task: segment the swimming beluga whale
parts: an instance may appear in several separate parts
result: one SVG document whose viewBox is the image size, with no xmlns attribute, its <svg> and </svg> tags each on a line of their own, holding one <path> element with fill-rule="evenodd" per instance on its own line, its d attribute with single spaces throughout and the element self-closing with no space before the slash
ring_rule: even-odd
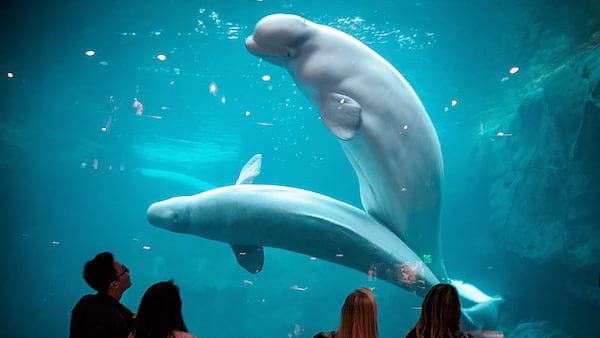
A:
<svg viewBox="0 0 600 338">
<path fill-rule="evenodd" d="M 240 265 L 251 273 L 258 273 L 263 267 L 264 257 L 263 246 L 279 248 L 315 257 L 354 269 L 365 274 L 369 271 L 376 272 L 378 278 L 399 286 L 422 297 L 429 288 L 440 282 L 434 274 L 402 240 L 366 212 L 351 205 L 314 192 L 296 188 L 273 185 L 255 185 L 246 177 L 247 173 L 243 169 L 236 185 L 217 188 L 191 196 L 179 196 L 154 203 L 148 208 L 147 219 L 153 225 L 174 232 L 189 234 L 230 244 Z"/>
<path fill-rule="evenodd" d="M 440 248 L 439 222 L 443 168 L 441 148 L 435 129 L 423 105 L 412 87 L 394 67 L 377 53 L 354 37 L 328 26 L 317 24 L 299 16 L 286 14 L 273 14 L 263 18 L 257 23 L 253 34 L 246 39 L 246 47 L 249 52 L 288 71 L 297 85 L 319 109 L 321 119 L 327 128 L 337 137 L 358 178 L 362 205 L 366 211 L 387 226 L 421 257 L 442 281 L 447 279 Z"/>
<path fill-rule="evenodd" d="M 429 268 L 401 239 L 368 213 L 351 205 L 311 191 L 289 187 L 273 185 L 252 185 L 254 178 L 260 173 L 261 155 L 255 155 L 243 168 L 235 185 L 217 188 L 191 196 L 179 196 L 154 203 L 148 208 L 147 218 L 152 225 L 174 232 L 193 235 L 230 244 L 238 263 L 250 273 L 257 273 L 263 268 L 264 258 L 263 246 L 279 248 L 323 259 L 365 273 L 374 272 L 378 278 L 399 286 L 412 293 L 422 296 L 439 280 Z M 486 299 L 480 299 L 470 308 L 464 308 L 463 312 L 470 323 L 494 322 L 495 310 Z M 474 325 L 478 327 L 488 327 L 491 325 Z"/>
</svg>

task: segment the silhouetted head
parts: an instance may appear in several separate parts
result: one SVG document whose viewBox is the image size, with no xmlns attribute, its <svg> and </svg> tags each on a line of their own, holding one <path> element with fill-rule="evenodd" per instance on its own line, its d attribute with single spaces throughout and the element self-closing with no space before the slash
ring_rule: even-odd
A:
<svg viewBox="0 0 600 338">
<path fill-rule="evenodd" d="M 134 323 L 133 328 L 136 338 L 162 338 L 166 337 L 174 330 L 187 331 L 182 315 L 182 303 L 178 287 L 171 281 L 165 281 L 156 283 L 149 287 L 143 296 Z"/>
<path fill-rule="evenodd" d="M 88 285 L 99 293 L 106 294 L 110 294 L 119 300 L 122 293 L 131 286 L 131 282 L 128 269 L 122 264 L 114 259 L 113 253 L 108 252 L 103 252 L 98 254 L 91 260 L 85 263 L 83 274 L 84 279 Z"/>
<path fill-rule="evenodd" d="M 341 321 L 339 329 L 336 336 L 338 338 L 378 338 L 377 311 L 377 305 L 373 294 L 369 288 L 361 287 L 348 295 L 341 310 Z"/>
<path fill-rule="evenodd" d="M 437 284 L 431 288 L 423 300 L 421 314 L 419 319 L 415 327 L 417 337 L 422 338 L 455 337 L 461 330 L 460 324 L 461 308 L 459 297 L 456 288 L 449 284 Z"/>
</svg>

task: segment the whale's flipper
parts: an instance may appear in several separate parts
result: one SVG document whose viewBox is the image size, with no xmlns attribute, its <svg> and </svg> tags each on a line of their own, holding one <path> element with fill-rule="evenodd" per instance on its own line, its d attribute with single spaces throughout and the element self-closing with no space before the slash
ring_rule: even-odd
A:
<svg viewBox="0 0 600 338">
<path fill-rule="evenodd" d="M 251 273 L 255 274 L 261 271 L 264 263 L 264 250 L 262 246 L 234 245 L 232 243 L 231 247 L 237 260 L 238 264 Z M 236 185 L 241 184 L 249 184 L 253 183 L 254 178 L 260 175 L 262 163 L 262 154 L 256 154 L 244 165 L 236 182 Z"/>
<path fill-rule="evenodd" d="M 478 303 L 468 308 L 463 308 L 462 312 L 468 321 L 465 326 L 469 331 L 475 329 L 479 330 L 486 329 L 495 329 L 497 326 L 499 310 L 499 305 L 503 302 L 503 298 L 496 298 L 484 302 Z M 468 326 L 473 326 L 472 328 Z"/>
<path fill-rule="evenodd" d="M 261 271 L 263 267 L 264 259 L 264 251 L 262 246 L 246 245 L 232 245 L 231 246 L 234 252 L 237 262 L 241 266 L 249 272 L 255 274 Z"/>
<path fill-rule="evenodd" d="M 489 296 L 479 289 L 473 285 L 463 282 L 464 281 L 450 279 L 450 283 L 456 288 L 458 293 L 460 297 L 474 303 L 480 303 L 487 302 L 492 300 L 501 301 L 503 297 L 499 296 Z"/>
<path fill-rule="evenodd" d="M 362 108 L 359 103 L 350 97 L 339 93 L 329 93 L 320 97 L 321 103 L 320 102 L 321 109 L 320 111 L 322 120 L 328 129 L 338 138 L 345 141 L 352 139 L 360 128 L 361 120 L 361 114 Z"/>
<path fill-rule="evenodd" d="M 466 318 L 475 329 L 495 329 L 497 325 L 499 306 L 503 301 L 503 298 L 499 296 L 489 296 L 473 285 L 457 280 L 450 280 L 450 283 L 456 288 L 458 293 L 461 298 L 476 304 L 468 308 L 463 308 L 463 313 Z"/>
<path fill-rule="evenodd" d="M 236 184 L 249 184 L 253 183 L 254 178 L 260 174 L 262 163 L 262 154 L 256 154 L 244 165 L 236 182 Z"/>
</svg>

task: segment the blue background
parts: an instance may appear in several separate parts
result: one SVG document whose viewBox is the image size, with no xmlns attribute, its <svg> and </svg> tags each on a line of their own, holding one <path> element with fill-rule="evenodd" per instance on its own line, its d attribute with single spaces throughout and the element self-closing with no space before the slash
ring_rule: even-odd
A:
<svg viewBox="0 0 600 338">
<path fill-rule="evenodd" d="M 130 268 L 133 284 L 121 301 L 134 311 L 144 290 L 155 281 L 173 279 L 181 287 L 185 320 L 197 337 L 311 337 L 316 332 L 337 328 L 340 306 L 348 292 L 362 285 L 376 288 L 381 337 L 401 337 L 417 320 L 421 299 L 381 280 L 369 281 L 366 275 L 301 255 L 270 248 L 265 249 L 265 268 L 259 275 L 251 275 L 237 265 L 228 245 L 154 228 L 147 223 L 145 212 L 150 203 L 173 196 L 198 193 L 203 187 L 233 184 L 244 162 L 256 153 L 263 153 L 263 171 L 255 182 L 299 187 L 325 194 L 360 207 L 356 177 L 337 141 L 319 121 L 317 109 L 298 91 L 288 73 L 247 53 L 243 43 L 260 17 L 277 12 L 298 14 L 316 22 L 333 26 L 362 40 L 392 63 L 414 87 L 434 122 L 443 150 L 445 170 L 441 240 L 449 277 L 460 279 L 505 298 L 498 329 L 509 337 L 597 337 L 600 297 L 598 293 L 598 137 L 594 134 L 600 114 L 598 47 L 600 43 L 600 6 L 592 1 L 403 1 L 66 1 L 3 2 L 0 14 L 0 87 L 0 180 L 3 193 L 1 227 L 3 335 L 26 337 L 66 337 L 71 308 L 82 295 L 91 291 L 80 276 L 84 262 L 100 251 L 109 250 Z M 144 104 L 143 117 L 135 116 L 134 97 Z M 103 132 L 110 115 L 113 120 L 108 132 Z M 515 65 L 521 69 L 515 75 L 508 72 Z"/>
</svg>

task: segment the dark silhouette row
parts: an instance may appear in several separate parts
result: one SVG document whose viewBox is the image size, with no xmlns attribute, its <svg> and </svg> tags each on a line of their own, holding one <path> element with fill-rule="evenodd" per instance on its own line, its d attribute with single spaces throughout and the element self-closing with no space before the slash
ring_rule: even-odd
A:
<svg viewBox="0 0 600 338">
<path fill-rule="evenodd" d="M 122 295 L 132 285 L 128 268 L 115 259 L 111 252 L 102 252 L 84 265 L 84 279 L 90 287 L 97 291 L 97 295 L 84 295 L 73 308 L 69 338 L 196 338 L 188 332 L 182 316 L 182 303 L 178 287 L 171 281 L 158 282 L 148 288 L 142 298 L 136 316 L 120 302 Z M 437 284 L 428 292 L 423 301 L 420 317 L 415 326 L 406 334 L 405 338 L 472 338 L 471 334 L 463 333 L 460 324 L 461 308 L 457 290 L 450 284 Z M 312 338 L 378 338 L 377 311 L 377 303 L 371 290 L 362 286 L 348 295 L 341 309 L 341 319 L 339 327 L 336 331 L 318 333 Z"/>
</svg>

